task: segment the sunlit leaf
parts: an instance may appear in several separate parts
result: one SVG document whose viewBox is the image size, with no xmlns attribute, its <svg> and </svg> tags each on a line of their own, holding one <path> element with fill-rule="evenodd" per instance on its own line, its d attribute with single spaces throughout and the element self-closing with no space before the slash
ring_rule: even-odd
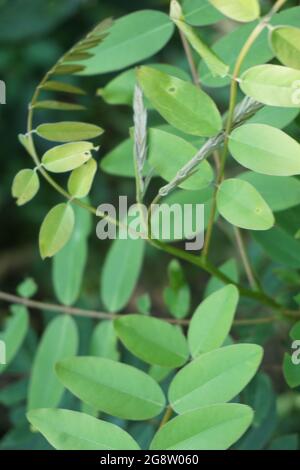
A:
<svg viewBox="0 0 300 470">
<path fill-rule="evenodd" d="M 24 169 L 19 172 L 15 177 L 13 181 L 12 190 L 12 196 L 18 200 L 16 202 L 18 206 L 22 206 L 34 198 L 38 191 L 40 186 L 39 178 L 36 171 L 31 169 Z"/>
<path fill-rule="evenodd" d="M 57 146 L 49 150 L 43 155 L 42 162 L 43 166 L 49 171 L 56 173 L 67 172 L 79 167 L 89 160 L 91 157 L 91 151 L 94 147 L 92 143 L 86 142 L 71 142 L 73 143 L 68 143 Z"/>
<path fill-rule="evenodd" d="M 58 122 L 56 123 L 42 124 L 38 126 L 36 130 L 38 135 L 43 138 L 50 141 L 59 142 L 67 142 L 85 140 L 93 139 L 101 135 L 104 131 L 100 127 L 95 125 L 82 122 Z"/>
<path fill-rule="evenodd" d="M 260 6 L 258 0 L 209 0 L 212 5 L 226 16 L 234 20 L 244 22 L 248 22 L 252 21 L 256 19 L 260 16 Z"/>
<path fill-rule="evenodd" d="M 39 243 L 40 253 L 42 258 L 51 257 L 57 253 L 67 243 L 71 236 L 73 231 L 75 219 L 73 210 L 70 204 L 60 203 L 49 211 L 42 224 L 39 235 Z"/>
<path fill-rule="evenodd" d="M 271 30 L 270 37 L 271 44 L 275 54 L 278 60 L 283 64 L 289 67 L 296 69 L 300 69 L 300 29 L 298 28 L 286 26 L 280 26 Z"/>
<path fill-rule="evenodd" d="M 20 348 L 24 340 L 28 330 L 29 324 L 28 311 L 24 306 L 18 305 L 13 305 L 11 308 L 11 315 L 7 319 L 4 329 L 0 334 L 0 340 L 4 342 L 6 351 L 5 364 L 0 364 L 0 372 L 1 374 L 12 361 L 16 355 Z"/>
<path fill-rule="evenodd" d="M 78 168 L 73 170 L 69 178 L 68 183 L 68 190 L 71 195 L 76 198 L 82 198 L 86 197 L 89 193 L 97 170 L 97 162 L 93 159 L 91 159 L 85 163 L 85 164 Z"/>
</svg>

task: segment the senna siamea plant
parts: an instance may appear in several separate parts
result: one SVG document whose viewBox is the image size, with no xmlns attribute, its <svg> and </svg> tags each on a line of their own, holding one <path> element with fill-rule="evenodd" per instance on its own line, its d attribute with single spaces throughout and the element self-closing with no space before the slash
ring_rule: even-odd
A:
<svg viewBox="0 0 300 470">
<path fill-rule="evenodd" d="M 34 356 L 29 382 L 25 384 L 27 426 L 56 449 L 95 450 L 222 450 L 272 447 L 275 407 L 272 386 L 267 374 L 261 371 L 264 347 L 282 324 L 287 345 L 300 340 L 299 296 L 291 297 L 288 291 L 296 289 L 299 279 L 300 146 L 294 132 L 286 133 L 286 128 L 297 119 L 300 106 L 300 7 L 287 8 L 285 0 L 274 1 L 268 11 L 256 0 L 171 0 L 169 11 L 142 10 L 117 19 L 105 19 L 58 60 L 37 86 L 29 106 L 27 128 L 18 138 L 34 163 L 19 171 L 13 180 L 12 193 L 19 207 L 37 197 L 41 185 L 48 183 L 61 199 L 45 215 L 39 230 L 39 249 L 42 259 L 52 258 L 53 287 L 60 306 L 31 300 L 37 288 L 31 279 L 19 286 L 18 296 L 1 293 L 1 299 L 13 302 L 12 315 L 2 335 L 7 345 L 8 364 L 0 367 L 3 374 L 23 346 L 30 322 L 27 307 L 60 313 L 46 325 Z M 113 74 L 94 94 L 108 106 L 127 106 L 131 116 L 127 138 L 107 153 L 102 152 L 103 122 L 72 121 L 72 114 L 85 111 L 84 84 L 90 75 L 108 74 Z M 205 241 L 198 253 L 183 249 L 183 239 L 172 233 L 168 241 L 154 234 L 158 220 L 145 221 L 143 206 L 149 211 L 159 203 L 178 206 L 203 204 Z M 117 238 L 111 242 L 101 269 L 99 293 L 103 311 L 85 309 L 74 305 L 82 298 L 82 286 L 88 257 L 89 239 L 98 223 L 118 227 Z M 108 178 L 131 178 L 138 215 L 134 236 L 130 237 L 129 224 L 132 213 L 122 219 L 97 207 L 106 200 L 91 202 L 97 173 Z M 136 285 L 143 276 L 145 257 L 155 249 L 168 255 L 167 282 L 160 295 L 168 314 L 159 315 L 148 292 L 136 297 Z M 179 35 L 186 58 L 184 67 L 163 62 L 153 57 Z M 288 348 L 280 370 L 291 390 L 300 386 L 300 365 Z M 241 261 L 242 280 L 234 258 L 215 260 L 214 251 L 223 230 Z M 258 274 L 261 252 L 278 275 L 283 287 L 276 285 L 266 289 L 266 280 Z M 214 44 L 206 42 L 203 28 L 223 21 L 229 31 Z M 79 349 L 80 326 L 71 315 L 94 318 L 86 347 Z M 188 282 L 190 269 L 209 276 L 202 297 Z M 40 110 L 50 110 L 54 116 L 69 113 L 69 119 L 42 122 Z M 294 436 L 289 436 L 287 446 L 296 447 Z M 222 106 L 217 98 L 222 89 Z"/>
</svg>

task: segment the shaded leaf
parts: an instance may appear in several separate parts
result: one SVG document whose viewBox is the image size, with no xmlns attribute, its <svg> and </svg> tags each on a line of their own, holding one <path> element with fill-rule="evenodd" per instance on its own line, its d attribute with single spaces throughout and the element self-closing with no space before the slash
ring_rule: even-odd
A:
<svg viewBox="0 0 300 470">
<path fill-rule="evenodd" d="M 85 95 L 86 93 L 84 90 L 76 86 L 67 83 L 49 80 L 45 84 L 41 86 L 41 90 L 42 89 L 50 91 L 54 91 L 74 94 Z"/>
<path fill-rule="evenodd" d="M 33 108 L 38 109 L 49 109 L 53 110 L 70 111 L 76 111 L 85 110 L 86 108 L 85 106 L 73 103 L 69 103 L 60 101 L 50 100 L 44 100 L 42 101 L 38 101 L 38 102 L 34 104 Z"/>
<path fill-rule="evenodd" d="M 28 330 L 29 323 L 28 312 L 26 308 L 20 305 L 13 305 L 11 308 L 11 316 L 9 316 L 6 322 L 4 329 L 0 335 L 0 340 L 4 342 L 6 350 L 6 364 L 0 364 L 0 372 L 1 374 L 12 361 L 16 355 L 20 348 L 24 340 Z"/>
<path fill-rule="evenodd" d="M 118 361 L 120 356 L 117 346 L 117 338 L 113 324 L 113 322 L 109 320 L 105 320 L 100 322 L 95 328 L 92 335 L 91 339 L 90 348 L 90 354 L 93 356 L 97 356 Z"/>
</svg>

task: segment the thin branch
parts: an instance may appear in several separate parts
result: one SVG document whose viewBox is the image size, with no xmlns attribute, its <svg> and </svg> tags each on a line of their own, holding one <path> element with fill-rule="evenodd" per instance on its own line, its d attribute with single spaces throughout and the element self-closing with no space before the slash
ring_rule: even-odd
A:
<svg viewBox="0 0 300 470">
<path fill-rule="evenodd" d="M 191 48 L 185 36 L 181 30 L 179 28 L 179 32 L 182 43 L 185 53 L 190 69 L 194 84 L 199 88 L 201 88 L 200 78 L 196 67 Z"/>
<path fill-rule="evenodd" d="M 234 233 L 238 249 L 245 271 L 247 277 L 250 285 L 254 290 L 256 289 L 260 289 L 260 287 L 257 281 L 252 268 L 247 251 L 246 250 L 240 229 L 237 227 L 233 226 Z"/>
</svg>

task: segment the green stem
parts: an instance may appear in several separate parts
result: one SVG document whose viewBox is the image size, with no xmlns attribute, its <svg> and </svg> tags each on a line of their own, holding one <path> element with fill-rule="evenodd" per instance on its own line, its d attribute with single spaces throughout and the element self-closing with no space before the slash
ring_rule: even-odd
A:
<svg viewBox="0 0 300 470">
<path fill-rule="evenodd" d="M 183 32 L 179 29 L 178 29 L 184 50 L 190 69 L 193 81 L 195 85 L 199 88 L 201 88 L 200 78 L 196 67 L 191 48 Z"/>
<path fill-rule="evenodd" d="M 171 418 L 173 413 L 173 408 L 172 410 L 171 406 L 168 406 L 165 413 L 159 426 L 159 429 L 163 427 L 170 419 Z"/>
</svg>

